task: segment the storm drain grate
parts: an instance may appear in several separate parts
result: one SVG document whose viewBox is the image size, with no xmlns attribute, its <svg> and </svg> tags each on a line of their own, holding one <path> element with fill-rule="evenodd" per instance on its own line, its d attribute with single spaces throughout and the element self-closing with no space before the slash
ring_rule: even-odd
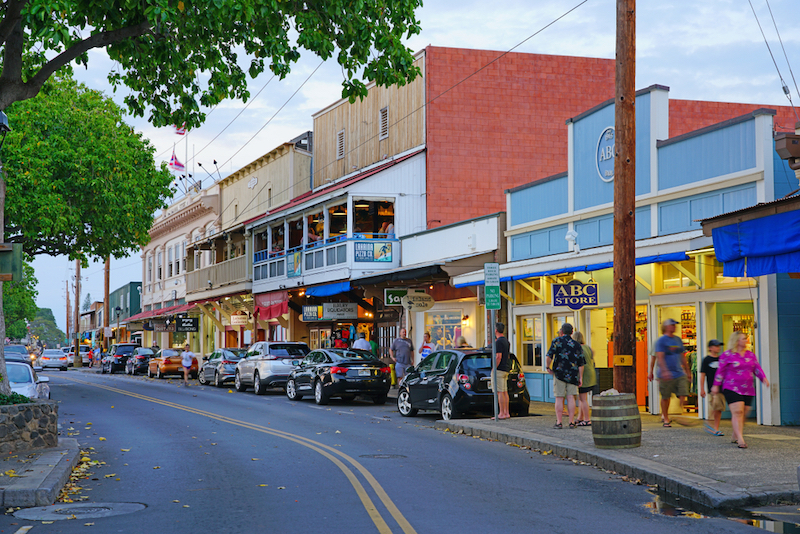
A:
<svg viewBox="0 0 800 534">
<path fill-rule="evenodd" d="M 79 508 L 75 507 L 73 508 L 61 508 L 53 510 L 52 509 L 52 513 L 66 515 L 87 515 L 105 513 L 113 510 L 109 507 L 95 507 Z"/>
<path fill-rule="evenodd" d="M 360 455 L 359 457 L 363 458 L 382 459 L 392 459 L 405 458 L 408 456 L 396 454 L 368 454 L 366 455 Z"/>
<path fill-rule="evenodd" d="M 78 517 L 82 519 L 107 517 L 137 512 L 145 509 L 146 505 L 139 503 L 115 503 L 103 502 L 101 503 L 73 503 L 23 509 L 16 511 L 13 515 L 18 518 L 37 521 L 56 521 L 73 519 Z"/>
</svg>

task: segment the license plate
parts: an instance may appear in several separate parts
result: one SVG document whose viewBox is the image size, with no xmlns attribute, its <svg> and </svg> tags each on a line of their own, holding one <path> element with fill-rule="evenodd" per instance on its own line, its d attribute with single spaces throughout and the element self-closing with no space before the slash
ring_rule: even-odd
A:
<svg viewBox="0 0 800 534">
<path fill-rule="evenodd" d="M 370 376 L 371 372 L 370 370 L 366 369 L 364 370 L 359 370 L 359 376 Z"/>
</svg>

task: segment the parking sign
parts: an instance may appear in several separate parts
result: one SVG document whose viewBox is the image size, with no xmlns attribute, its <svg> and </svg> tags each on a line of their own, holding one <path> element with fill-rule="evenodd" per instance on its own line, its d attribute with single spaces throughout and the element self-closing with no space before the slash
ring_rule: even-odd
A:
<svg viewBox="0 0 800 534">
<path fill-rule="evenodd" d="M 501 309 L 500 281 L 499 272 L 499 263 L 484 263 L 485 289 L 485 306 L 487 310 L 497 310 Z"/>
</svg>

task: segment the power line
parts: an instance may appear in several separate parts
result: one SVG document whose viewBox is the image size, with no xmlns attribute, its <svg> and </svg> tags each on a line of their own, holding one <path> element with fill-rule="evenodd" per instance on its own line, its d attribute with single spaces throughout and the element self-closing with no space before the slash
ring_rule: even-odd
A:
<svg viewBox="0 0 800 534">
<path fill-rule="evenodd" d="M 798 96 L 800 96 L 800 89 L 798 89 L 797 83 L 791 67 L 791 65 L 783 43 L 770 5 L 769 0 L 765 0 L 771 17 L 785 58 Z"/>
</svg>

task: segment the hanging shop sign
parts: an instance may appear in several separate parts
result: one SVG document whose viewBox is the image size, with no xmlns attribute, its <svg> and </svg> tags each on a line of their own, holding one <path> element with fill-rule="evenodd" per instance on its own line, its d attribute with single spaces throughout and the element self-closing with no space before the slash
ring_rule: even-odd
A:
<svg viewBox="0 0 800 534">
<path fill-rule="evenodd" d="M 230 322 L 230 326 L 243 326 L 248 324 L 249 320 L 248 315 L 244 314 L 239 315 L 231 315 Z"/>
<path fill-rule="evenodd" d="M 428 310 L 434 306 L 435 302 L 432 296 L 431 296 L 426 293 L 409 293 L 401 299 L 402 306 L 410 312 L 420 312 Z"/>
<path fill-rule="evenodd" d="M 402 306 L 401 300 L 408 292 L 408 288 L 384 288 L 384 300 L 385 306 Z"/>
<path fill-rule="evenodd" d="M 163 320 L 155 319 L 150 321 L 152 331 L 159 332 L 176 332 L 176 321 L 167 319 Z"/>
<path fill-rule="evenodd" d="M 286 258 L 287 264 L 287 277 L 298 277 L 302 275 L 301 266 L 301 256 L 302 256 L 300 251 L 296 251 L 288 254 Z"/>
<path fill-rule="evenodd" d="M 178 318 L 175 320 L 176 324 L 176 331 L 179 332 L 193 332 L 191 333 L 199 332 L 199 318 L 194 318 L 184 317 L 182 318 Z"/>
<path fill-rule="evenodd" d="M 303 306 L 303 322 L 323 321 L 346 320 L 358 319 L 358 305 L 355 303 L 325 303 L 321 305 L 307 305 Z"/>
<path fill-rule="evenodd" d="M 392 242 L 358 241 L 354 241 L 354 262 L 392 262 Z"/>
<path fill-rule="evenodd" d="M 573 310 L 579 310 L 585 306 L 596 306 L 598 303 L 598 291 L 596 283 L 591 283 L 585 284 L 578 280 L 573 280 L 566 284 L 552 284 L 553 300 L 554 306 L 566 306 Z"/>
<path fill-rule="evenodd" d="M 598 140 L 596 154 L 596 169 L 601 180 L 605 182 L 611 182 L 614 178 L 614 161 L 615 131 L 614 127 L 607 127 L 602 132 Z"/>
</svg>

